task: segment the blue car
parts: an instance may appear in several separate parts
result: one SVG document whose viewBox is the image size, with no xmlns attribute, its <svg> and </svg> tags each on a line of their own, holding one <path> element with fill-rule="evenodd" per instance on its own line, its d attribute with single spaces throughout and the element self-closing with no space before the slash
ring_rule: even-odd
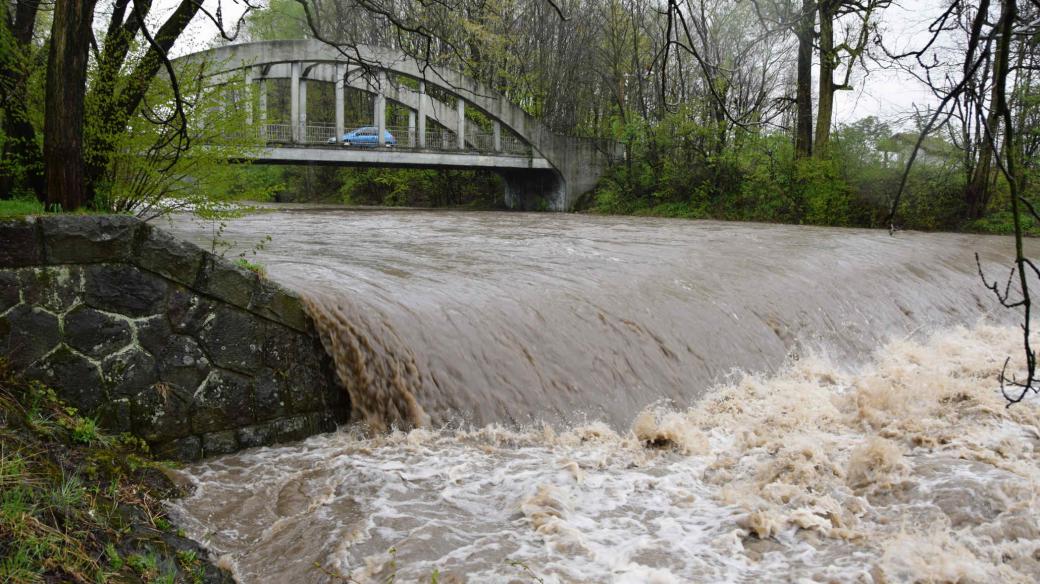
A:
<svg viewBox="0 0 1040 584">
<path fill-rule="evenodd" d="M 375 127 L 362 127 L 346 133 L 341 137 L 340 143 L 346 146 L 378 147 L 378 129 Z M 388 131 L 384 130 L 385 145 L 391 147 L 395 145 L 396 141 L 392 134 Z M 336 143 L 335 138 L 329 138 L 328 143 Z"/>
</svg>

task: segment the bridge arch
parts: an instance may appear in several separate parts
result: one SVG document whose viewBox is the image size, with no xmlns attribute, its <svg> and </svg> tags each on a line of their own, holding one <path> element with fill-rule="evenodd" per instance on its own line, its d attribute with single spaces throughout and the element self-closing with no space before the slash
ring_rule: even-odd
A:
<svg viewBox="0 0 1040 584">
<path fill-rule="evenodd" d="M 553 210 L 570 210 L 581 195 L 591 190 L 613 160 L 621 155 L 617 144 L 556 134 L 518 107 L 484 85 L 449 68 L 432 67 L 398 51 L 382 47 L 360 46 L 345 52 L 316 40 L 295 40 L 235 44 L 194 53 L 180 59 L 217 66 L 216 77 L 244 69 L 247 83 L 260 83 L 260 116 L 266 112 L 266 79 L 290 79 L 291 116 L 289 128 L 278 128 L 278 140 L 271 139 L 257 163 L 290 163 L 490 169 L 500 173 L 506 185 L 505 200 L 510 207 L 529 208 L 541 199 Z M 324 133 L 315 140 L 306 122 L 306 80 L 334 83 L 336 92 L 336 127 L 321 131 L 340 137 L 345 128 L 343 96 L 347 87 L 375 94 L 373 124 L 384 127 L 386 100 L 399 103 L 410 111 L 406 143 L 397 148 L 346 149 L 324 143 Z M 454 144 L 427 144 L 427 119 L 432 120 L 454 132 Z M 473 106 L 492 122 L 491 135 L 476 132 L 465 116 L 466 106 Z M 433 97 L 426 91 L 427 85 L 455 98 L 454 106 Z M 416 80 L 418 88 L 387 81 L 387 74 Z M 378 79 L 357 74 L 358 70 L 377 71 Z"/>
</svg>

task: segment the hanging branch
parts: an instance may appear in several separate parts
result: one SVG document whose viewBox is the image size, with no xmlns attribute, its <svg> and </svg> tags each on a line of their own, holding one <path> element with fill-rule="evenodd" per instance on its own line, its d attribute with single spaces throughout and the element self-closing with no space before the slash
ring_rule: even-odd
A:
<svg viewBox="0 0 1040 584">
<path fill-rule="evenodd" d="M 167 128 L 173 128 L 173 134 L 163 138 L 163 147 L 175 142 L 173 157 L 169 158 L 160 172 L 165 172 L 174 166 L 183 152 L 187 151 L 191 143 L 191 138 L 188 131 L 189 126 L 184 107 L 184 100 L 182 96 L 176 72 L 166 53 L 155 39 L 144 22 L 144 18 L 138 11 L 136 2 L 134 2 L 133 7 L 137 20 L 141 22 L 140 31 L 148 43 L 156 52 L 168 76 L 174 98 L 174 110 L 169 117 L 157 120 L 159 124 Z"/>
<path fill-rule="evenodd" d="M 945 121 L 974 102 L 977 122 L 983 130 L 983 140 L 989 145 L 998 168 L 1008 186 L 1014 230 L 1015 259 L 1004 284 L 986 277 L 979 254 L 975 255 L 978 273 L 985 286 L 1004 309 L 1022 310 L 1022 348 L 1025 359 L 1025 378 L 1008 373 L 1011 357 L 1006 358 L 999 375 L 1000 389 L 1008 407 L 1021 402 L 1029 395 L 1040 393 L 1036 352 L 1031 343 L 1032 301 L 1029 286 L 1030 274 L 1040 281 L 1040 268 L 1024 254 L 1022 215 L 1024 211 L 1040 223 L 1040 215 L 1033 203 L 1024 196 L 1017 167 L 1016 130 L 1007 95 L 1007 85 L 1010 80 L 1010 48 L 1016 36 L 1027 42 L 1034 37 L 1040 21 L 1028 23 L 1016 31 L 1015 26 L 1019 14 L 1016 0 L 1001 0 L 1000 17 L 989 34 L 983 34 L 983 29 L 988 24 L 989 0 L 982 0 L 972 22 L 962 79 L 946 94 L 918 137 L 902 175 L 900 185 L 892 204 L 887 220 L 891 232 L 894 228 L 894 218 L 912 166 L 926 136 L 933 130 L 941 116 L 945 116 Z M 895 55 L 885 52 L 895 58 L 913 57 L 926 71 L 927 82 L 935 90 L 935 85 L 931 80 L 931 69 L 938 66 L 937 62 L 926 64 L 924 55 L 942 33 L 952 29 L 946 24 L 958 10 L 964 8 L 959 0 L 955 0 L 930 27 L 931 37 L 923 49 Z M 990 62 L 991 46 L 995 40 L 996 48 L 993 58 L 993 99 L 991 105 L 1001 127 L 992 127 L 990 121 L 981 115 L 985 98 L 975 88 L 976 74 Z M 958 107 L 945 110 L 954 99 Z M 1028 0 L 1036 7 L 1040 7 L 1038 0 Z M 1003 140 L 1002 148 L 997 146 L 1001 136 Z M 965 98 L 967 103 L 961 105 L 960 98 Z M 1017 290 L 1012 289 L 1012 283 L 1017 283 Z"/>
<path fill-rule="evenodd" d="M 963 77 L 943 98 L 926 125 L 921 131 L 909 156 L 900 179 L 900 183 L 885 221 L 889 226 L 890 234 L 895 232 L 895 217 L 913 165 L 924 142 L 951 101 L 960 98 L 983 63 L 988 52 L 990 39 L 986 39 L 986 46 L 979 57 L 975 56 L 983 37 L 982 33 L 990 0 L 982 0 L 973 22 L 966 54 L 965 69 Z M 959 2 L 955 1 L 930 27 L 932 34 L 924 49 L 892 56 L 897 59 L 911 56 L 929 71 L 933 66 L 924 65 L 922 60 L 924 53 L 936 40 L 941 33 L 946 30 L 945 24 Z M 949 112 L 943 122 L 947 121 L 953 112 Z"/>
<path fill-rule="evenodd" d="M 1015 236 L 1016 263 L 1019 280 L 1021 299 L 1018 304 L 1023 310 L 1023 322 L 1021 326 L 1023 337 L 1023 348 L 1026 359 L 1026 378 L 1020 381 L 1013 375 L 1009 378 L 1006 373 L 1009 358 L 1005 363 L 1000 376 L 1001 390 L 1009 406 L 1022 401 L 1030 392 L 1034 394 L 1040 392 L 1037 382 L 1036 354 L 1030 343 L 1031 315 L 1032 304 L 1029 291 L 1026 267 L 1030 267 L 1036 276 L 1040 274 L 1035 265 L 1024 257 L 1023 232 L 1019 207 L 1020 199 L 1024 200 L 1020 188 L 1016 165 L 1016 153 L 1014 147 L 1015 134 L 1011 112 L 1008 102 L 1006 85 L 1009 73 L 1010 50 L 1014 22 L 1017 15 L 1016 0 L 1003 0 L 1003 4 L 999 30 L 1000 37 L 996 59 L 997 68 L 993 79 L 996 84 L 996 108 L 1004 126 L 1004 156 L 1003 165 L 998 154 L 998 163 L 1009 187 Z M 987 139 L 994 140 L 993 132 L 987 131 Z"/>
</svg>

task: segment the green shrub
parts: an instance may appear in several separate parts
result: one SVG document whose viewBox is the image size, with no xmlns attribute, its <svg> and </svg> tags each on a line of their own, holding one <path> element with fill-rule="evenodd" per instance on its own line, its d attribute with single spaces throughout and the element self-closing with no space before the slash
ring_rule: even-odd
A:
<svg viewBox="0 0 1040 584">
<path fill-rule="evenodd" d="M 848 225 L 850 221 L 850 209 L 851 189 L 838 170 L 836 162 L 830 159 L 820 159 L 811 158 L 800 160 L 795 163 L 792 187 L 795 193 L 796 199 L 800 200 L 804 208 L 802 219 L 805 223 L 820 225 L 832 225 L 839 226 Z"/>
</svg>

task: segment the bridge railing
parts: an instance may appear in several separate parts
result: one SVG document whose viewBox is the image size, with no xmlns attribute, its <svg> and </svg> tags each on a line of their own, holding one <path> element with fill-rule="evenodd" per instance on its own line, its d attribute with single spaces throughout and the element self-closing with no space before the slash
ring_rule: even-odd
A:
<svg viewBox="0 0 1040 584">
<path fill-rule="evenodd" d="M 455 132 L 445 129 L 431 128 L 427 127 L 425 139 L 427 149 L 438 150 L 458 150 L 457 135 Z"/>
<path fill-rule="evenodd" d="M 292 124 L 264 124 L 258 126 L 258 132 L 261 139 L 268 143 L 289 143 L 293 142 Z"/>
<path fill-rule="evenodd" d="M 305 126 L 301 142 L 309 144 L 326 144 L 331 138 L 335 143 L 336 133 L 336 129 L 335 124 L 314 124 L 310 123 Z"/>
<path fill-rule="evenodd" d="M 408 126 L 387 126 L 386 130 L 390 132 L 394 139 L 398 148 L 418 148 L 417 137 L 417 133 L 415 129 Z"/>
<path fill-rule="evenodd" d="M 295 127 L 291 124 L 261 124 L 256 127 L 259 137 L 268 144 L 295 144 L 311 146 L 337 144 L 335 124 L 310 123 L 303 126 Z M 532 156 L 531 146 L 515 136 L 503 133 L 500 137 L 500 149 L 496 153 L 493 133 L 470 129 L 466 133 L 466 151 L 493 154 L 519 156 Z M 426 131 L 425 150 L 458 151 L 457 133 L 448 129 L 427 127 Z M 387 126 L 386 128 L 394 138 L 396 149 L 418 149 L 418 132 L 410 126 Z M 345 125 L 346 131 L 364 125 Z"/>
<path fill-rule="evenodd" d="M 514 155 L 531 156 L 532 152 L 531 146 L 517 137 L 509 135 L 502 135 L 500 139 L 502 152 Z"/>
<path fill-rule="evenodd" d="M 477 131 L 468 131 L 466 139 L 468 149 L 474 149 L 478 151 L 489 152 L 494 152 L 494 134 Z"/>
</svg>

